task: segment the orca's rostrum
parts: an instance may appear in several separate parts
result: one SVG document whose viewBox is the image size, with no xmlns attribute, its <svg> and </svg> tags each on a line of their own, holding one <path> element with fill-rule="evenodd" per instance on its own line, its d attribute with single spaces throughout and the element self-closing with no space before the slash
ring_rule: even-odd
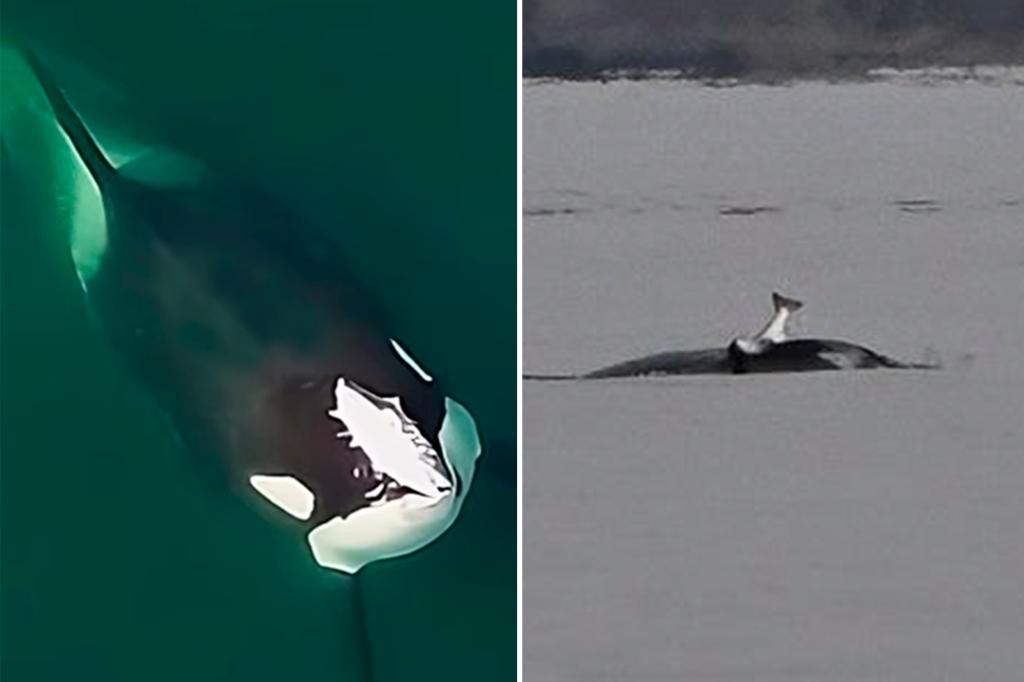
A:
<svg viewBox="0 0 1024 682">
<path fill-rule="evenodd" d="M 140 182 L 114 166 L 56 85 L 32 55 L 24 54 L 49 104 L 24 103 L 29 115 L 55 123 L 99 191 L 103 212 L 69 230 L 73 260 L 95 318 L 172 419 L 187 448 L 219 460 L 229 481 L 274 504 L 282 518 L 302 526 L 318 563 L 351 574 L 373 560 L 407 554 L 430 543 L 452 524 L 467 494 L 481 448 L 474 421 L 466 409 L 446 395 L 407 349 L 386 331 L 369 295 L 343 272 L 343 260 L 330 242 L 300 228 L 300 218 L 258 191 L 209 177 L 173 187 Z"/>
</svg>

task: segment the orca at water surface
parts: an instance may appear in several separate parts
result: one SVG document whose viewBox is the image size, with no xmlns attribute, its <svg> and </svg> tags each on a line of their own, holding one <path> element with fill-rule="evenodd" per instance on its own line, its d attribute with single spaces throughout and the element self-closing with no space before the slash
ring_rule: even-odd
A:
<svg viewBox="0 0 1024 682">
<path fill-rule="evenodd" d="M 5 48 L 5 69 L 22 81 L 21 92 L 5 92 L 4 156 L 14 169 L 20 160 L 38 164 L 27 140 L 44 141 L 64 179 L 83 167 L 98 196 L 93 212 L 72 209 L 67 245 L 93 317 L 172 420 L 187 450 L 212 461 L 226 484 L 273 504 L 281 519 L 305 531 L 314 556 L 323 566 L 351 573 L 374 560 L 406 554 L 430 543 L 452 524 L 469 490 L 481 445 L 473 418 L 389 331 L 372 295 L 346 273 L 344 259 L 332 242 L 303 227 L 300 217 L 261 191 L 205 174 L 174 186 L 137 181 L 112 164 L 60 89 L 32 53 Z M 85 187 L 54 189 L 53 205 Z"/>
<path fill-rule="evenodd" d="M 759 334 L 735 339 L 726 347 L 662 352 L 621 362 L 581 374 L 524 374 L 525 380 L 558 380 L 599 379 L 652 376 L 775 373 L 884 368 L 899 369 L 936 369 L 938 364 L 901 362 L 860 345 L 840 340 L 814 338 L 788 339 L 787 328 L 790 317 L 803 306 L 801 302 L 773 291 L 773 314 Z"/>
</svg>

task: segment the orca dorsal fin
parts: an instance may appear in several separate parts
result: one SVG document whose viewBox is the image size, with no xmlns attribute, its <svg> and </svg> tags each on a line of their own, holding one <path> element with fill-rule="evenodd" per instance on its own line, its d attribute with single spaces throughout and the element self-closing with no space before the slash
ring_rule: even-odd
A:
<svg viewBox="0 0 1024 682">
<path fill-rule="evenodd" d="M 118 177 L 117 173 L 110 160 L 100 147 L 74 107 L 67 101 L 61 88 L 51 76 L 44 65 L 34 52 L 22 45 L 20 51 L 23 61 L 28 65 L 44 93 L 60 127 L 69 140 L 96 184 L 102 187 Z"/>
</svg>

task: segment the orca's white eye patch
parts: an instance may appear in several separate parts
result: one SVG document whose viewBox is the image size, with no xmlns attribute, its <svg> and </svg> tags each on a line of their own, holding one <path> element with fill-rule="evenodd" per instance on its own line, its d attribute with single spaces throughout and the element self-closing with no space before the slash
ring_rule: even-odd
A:
<svg viewBox="0 0 1024 682">
<path fill-rule="evenodd" d="M 292 476 L 284 475 L 254 475 L 249 478 L 250 485 L 266 499 L 290 515 L 301 520 L 308 520 L 311 516 L 315 506 L 315 496 L 306 486 Z"/>
<path fill-rule="evenodd" d="M 428 384 L 433 381 L 432 376 L 425 371 L 395 339 L 390 339 L 391 344 L 396 353 L 403 361 L 407 365 Z"/>
</svg>

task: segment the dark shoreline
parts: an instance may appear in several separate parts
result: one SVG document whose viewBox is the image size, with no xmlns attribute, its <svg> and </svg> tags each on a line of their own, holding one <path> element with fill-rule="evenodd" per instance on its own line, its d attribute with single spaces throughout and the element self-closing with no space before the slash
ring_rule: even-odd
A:
<svg viewBox="0 0 1024 682">
<path fill-rule="evenodd" d="M 555 77 L 571 80 L 600 80 L 610 73 L 675 71 L 689 78 L 736 78 L 773 81 L 806 78 L 851 78 L 881 67 L 901 69 L 989 64 L 1024 64 L 1024 5 L 1015 0 L 778 0 L 756 3 L 722 0 L 638 0 L 629 4 L 614 0 L 560 0 L 527 0 L 524 5 L 523 72 L 526 77 Z"/>
</svg>

